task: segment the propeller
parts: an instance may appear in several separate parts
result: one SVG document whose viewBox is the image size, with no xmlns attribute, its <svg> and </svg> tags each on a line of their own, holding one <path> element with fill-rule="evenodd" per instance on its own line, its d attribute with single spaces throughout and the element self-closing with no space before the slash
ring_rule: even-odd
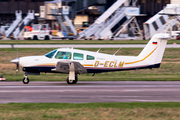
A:
<svg viewBox="0 0 180 120">
<path fill-rule="evenodd" d="M 16 75 L 19 71 L 19 63 L 17 63 L 16 66 Z"/>
</svg>

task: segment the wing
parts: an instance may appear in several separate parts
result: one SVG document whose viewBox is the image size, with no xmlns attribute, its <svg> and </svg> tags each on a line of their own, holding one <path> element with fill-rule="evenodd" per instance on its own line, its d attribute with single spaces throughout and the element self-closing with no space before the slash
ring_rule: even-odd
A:
<svg viewBox="0 0 180 120">
<path fill-rule="evenodd" d="M 71 67 L 69 66 L 73 65 L 73 70 L 75 73 L 76 74 L 83 74 L 87 73 L 87 71 L 85 67 L 81 64 L 78 62 L 66 60 L 62 60 L 58 62 L 57 61 L 56 68 L 56 69 L 51 70 L 54 71 L 62 73 L 67 73 L 67 75 L 70 71 L 70 69 Z"/>
</svg>

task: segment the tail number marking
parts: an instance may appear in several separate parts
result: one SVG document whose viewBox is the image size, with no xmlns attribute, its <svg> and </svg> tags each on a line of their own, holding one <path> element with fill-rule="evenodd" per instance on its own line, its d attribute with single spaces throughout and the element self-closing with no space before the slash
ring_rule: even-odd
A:
<svg viewBox="0 0 180 120">
<path fill-rule="evenodd" d="M 124 61 L 122 62 L 121 60 L 120 62 L 114 61 L 105 61 L 104 63 L 100 63 L 100 61 L 95 61 L 94 67 L 102 66 L 103 65 L 105 67 L 123 67 L 124 65 Z"/>
</svg>

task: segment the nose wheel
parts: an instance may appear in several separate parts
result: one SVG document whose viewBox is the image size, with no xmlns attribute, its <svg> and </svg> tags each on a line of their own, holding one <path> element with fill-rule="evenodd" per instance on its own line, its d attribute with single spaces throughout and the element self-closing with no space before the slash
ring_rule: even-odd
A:
<svg viewBox="0 0 180 120">
<path fill-rule="evenodd" d="M 26 84 L 30 83 L 29 82 L 29 79 L 26 74 L 23 79 L 23 83 Z"/>
</svg>

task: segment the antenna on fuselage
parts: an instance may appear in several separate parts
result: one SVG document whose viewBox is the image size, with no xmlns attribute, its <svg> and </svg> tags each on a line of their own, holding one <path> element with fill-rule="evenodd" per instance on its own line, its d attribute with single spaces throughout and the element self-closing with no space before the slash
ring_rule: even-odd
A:
<svg viewBox="0 0 180 120">
<path fill-rule="evenodd" d="M 97 51 L 98 54 L 99 52 L 100 51 L 102 47 L 98 49 L 100 50 Z"/>
<path fill-rule="evenodd" d="M 116 55 L 116 53 L 118 53 L 121 48 L 120 48 L 112 55 Z"/>
</svg>

